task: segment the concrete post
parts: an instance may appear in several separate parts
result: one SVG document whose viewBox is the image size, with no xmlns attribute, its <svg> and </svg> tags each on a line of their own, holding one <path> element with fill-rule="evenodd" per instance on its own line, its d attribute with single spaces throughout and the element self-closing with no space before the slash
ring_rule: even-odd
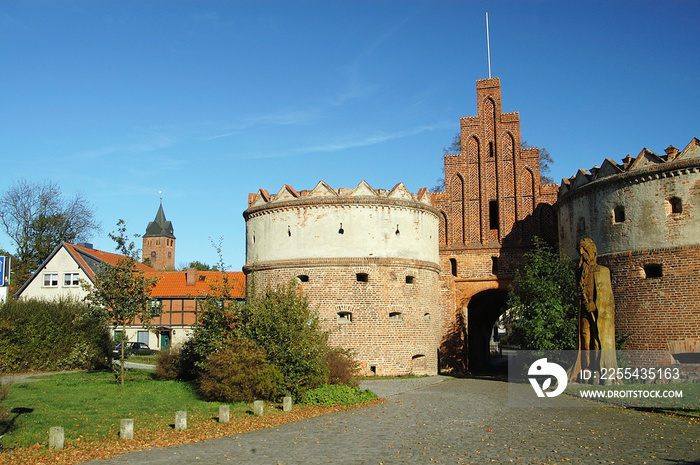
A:
<svg viewBox="0 0 700 465">
<path fill-rule="evenodd" d="M 51 427 L 49 433 L 49 449 L 55 449 L 59 450 L 64 448 L 64 427 Z"/>
<path fill-rule="evenodd" d="M 283 398 L 283 410 L 284 412 L 288 412 L 292 410 L 292 398 L 288 396 L 287 396 Z"/>
<path fill-rule="evenodd" d="M 253 404 L 253 411 L 254 415 L 262 417 L 263 416 L 264 406 L 264 401 L 260 400 L 256 400 Z"/>
<path fill-rule="evenodd" d="M 228 423 L 230 419 L 230 409 L 229 405 L 220 405 L 219 410 L 219 422 L 222 423 Z"/>
<path fill-rule="evenodd" d="M 132 440 L 134 431 L 134 419 L 122 419 L 120 422 L 120 438 L 124 440 Z"/>
<path fill-rule="evenodd" d="M 187 428 L 187 412 L 185 411 L 177 411 L 175 415 L 175 430 L 177 431 L 182 430 L 186 430 Z"/>
</svg>

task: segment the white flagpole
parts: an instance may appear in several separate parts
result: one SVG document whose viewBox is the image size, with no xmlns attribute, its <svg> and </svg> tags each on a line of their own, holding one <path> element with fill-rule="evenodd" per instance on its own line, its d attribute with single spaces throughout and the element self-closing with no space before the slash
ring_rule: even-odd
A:
<svg viewBox="0 0 700 465">
<path fill-rule="evenodd" d="M 487 46 L 488 66 L 488 77 L 491 78 L 491 70 L 490 49 L 490 44 L 489 31 L 488 12 L 486 12 L 486 22 L 487 42 Z"/>
</svg>

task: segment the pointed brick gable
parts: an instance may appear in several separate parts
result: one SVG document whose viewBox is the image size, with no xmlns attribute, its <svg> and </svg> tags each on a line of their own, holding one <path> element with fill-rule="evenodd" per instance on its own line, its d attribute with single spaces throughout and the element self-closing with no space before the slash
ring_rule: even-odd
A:
<svg viewBox="0 0 700 465">
<path fill-rule="evenodd" d="M 320 197 L 327 197 L 325 196 L 333 197 L 337 197 L 338 193 L 331 188 L 327 183 L 321 180 L 317 184 L 311 192 L 311 196 Z"/>
<path fill-rule="evenodd" d="M 641 169 L 648 166 L 653 165 L 664 163 L 663 159 L 653 152 L 645 148 L 640 152 L 640 153 L 632 164 L 629 169 L 632 170 Z"/>
<path fill-rule="evenodd" d="M 278 192 L 275 197 L 275 201 L 290 200 L 296 199 L 300 197 L 299 193 L 290 186 L 288 184 L 284 184 Z"/>
<path fill-rule="evenodd" d="M 349 195 L 355 197 L 360 196 L 370 196 L 374 197 L 378 195 L 377 194 L 366 181 L 362 180 L 358 185 Z"/>
</svg>

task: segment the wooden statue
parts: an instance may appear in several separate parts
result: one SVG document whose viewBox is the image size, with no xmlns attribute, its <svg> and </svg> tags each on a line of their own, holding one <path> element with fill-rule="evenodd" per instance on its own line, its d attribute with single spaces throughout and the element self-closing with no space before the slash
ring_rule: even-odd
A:
<svg viewBox="0 0 700 465">
<path fill-rule="evenodd" d="M 580 297 L 579 308 L 578 355 L 574 365 L 569 371 L 569 378 L 572 382 L 578 377 L 580 381 L 597 383 L 601 375 L 610 375 L 618 368 L 616 354 L 614 317 L 615 319 L 615 308 L 609 268 L 597 264 L 597 249 L 592 239 L 584 238 L 579 241 L 579 251 L 580 255 L 579 270 Z M 580 376 L 582 370 L 587 370 L 588 376 L 584 377 Z M 600 384 L 608 384 L 611 380 L 601 379 Z"/>
</svg>

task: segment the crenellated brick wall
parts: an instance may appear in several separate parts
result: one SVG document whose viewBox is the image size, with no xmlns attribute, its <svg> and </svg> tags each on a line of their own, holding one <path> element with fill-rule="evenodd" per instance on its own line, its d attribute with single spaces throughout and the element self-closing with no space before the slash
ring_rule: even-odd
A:
<svg viewBox="0 0 700 465">
<path fill-rule="evenodd" d="M 330 331 L 330 343 L 353 351 L 361 366 L 362 373 L 368 375 L 437 374 L 442 317 L 439 304 L 438 218 L 426 189 L 412 195 L 399 183 L 391 190 L 375 190 L 362 181 L 355 189 L 333 189 L 322 181 L 312 191 L 298 191 L 286 185 L 274 196 L 262 190 L 250 196 L 248 209 L 245 213 L 247 236 L 247 263 L 244 270 L 248 276 L 249 291 L 296 281 L 299 289 L 318 310 L 323 328 Z"/>
</svg>

